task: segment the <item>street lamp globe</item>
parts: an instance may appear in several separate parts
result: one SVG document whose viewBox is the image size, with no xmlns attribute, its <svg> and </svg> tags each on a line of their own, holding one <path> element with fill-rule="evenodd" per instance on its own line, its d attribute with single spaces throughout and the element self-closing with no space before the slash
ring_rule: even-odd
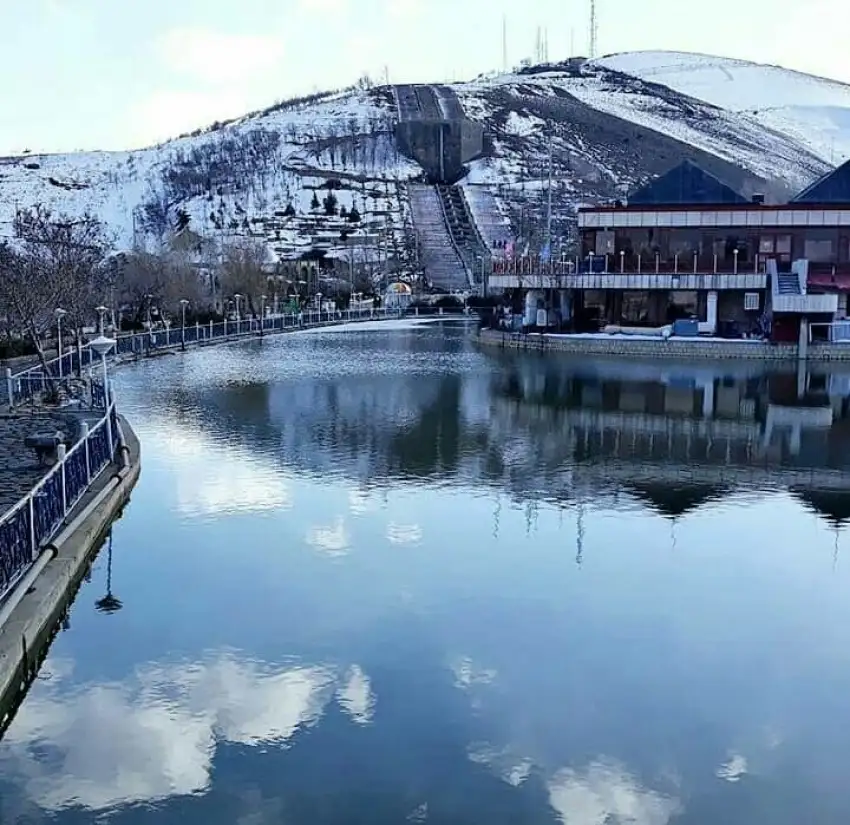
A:
<svg viewBox="0 0 850 825">
<path fill-rule="evenodd" d="M 101 335 L 91 341 L 90 346 L 94 352 L 95 352 L 103 358 L 108 354 L 115 344 L 115 340 L 102 335 Z"/>
</svg>

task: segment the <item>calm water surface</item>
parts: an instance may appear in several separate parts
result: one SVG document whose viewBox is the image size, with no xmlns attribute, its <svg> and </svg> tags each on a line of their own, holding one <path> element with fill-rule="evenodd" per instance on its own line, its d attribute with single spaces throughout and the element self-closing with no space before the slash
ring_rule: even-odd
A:
<svg viewBox="0 0 850 825">
<path fill-rule="evenodd" d="M 0 823 L 115 823 L 567 823 L 571 825 L 795 825 L 850 822 L 850 571 L 843 520 L 850 510 L 850 424 L 846 375 L 761 374 L 756 366 L 700 367 L 581 361 L 475 350 L 463 327 L 302 334 L 140 363 L 117 375 L 121 404 L 143 441 L 143 473 L 130 505 L 113 532 L 111 592 L 124 608 L 107 615 L 95 608 L 107 591 L 107 551 L 101 554 L 23 707 L 0 745 Z"/>
</svg>

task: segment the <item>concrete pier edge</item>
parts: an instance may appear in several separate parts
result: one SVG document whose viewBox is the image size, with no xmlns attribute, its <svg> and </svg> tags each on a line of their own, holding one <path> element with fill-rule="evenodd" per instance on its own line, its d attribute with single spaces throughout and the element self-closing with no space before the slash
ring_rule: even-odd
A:
<svg viewBox="0 0 850 825">
<path fill-rule="evenodd" d="M 678 338 L 651 340 L 609 336 L 568 336 L 515 333 L 480 328 L 476 339 L 480 344 L 507 349 L 573 354 L 577 355 L 680 360 L 755 360 L 769 362 L 797 362 L 800 358 L 797 344 L 780 344 L 749 340 L 706 340 Z M 850 362 L 850 344 L 819 343 L 808 346 L 805 362 Z"/>
<path fill-rule="evenodd" d="M 119 448 L 118 464 L 106 469 L 69 514 L 61 531 L 45 550 L 53 554 L 0 629 L 0 735 L 6 730 L 32 682 L 35 678 L 68 607 L 75 597 L 81 582 L 114 522 L 121 514 L 139 477 L 141 451 L 138 439 L 126 420 L 121 416 L 120 423 L 126 449 Z"/>
</svg>

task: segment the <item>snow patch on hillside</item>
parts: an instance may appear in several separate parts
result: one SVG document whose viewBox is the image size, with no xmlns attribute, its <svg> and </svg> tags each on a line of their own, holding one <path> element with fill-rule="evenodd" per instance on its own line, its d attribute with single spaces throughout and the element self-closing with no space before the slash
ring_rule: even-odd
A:
<svg viewBox="0 0 850 825">
<path fill-rule="evenodd" d="M 733 112 L 746 113 L 765 126 L 794 138 L 827 162 L 838 163 L 850 156 L 850 85 L 779 67 L 707 55 L 659 51 L 614 54 L 592 61 L 592 65 L 624 73 L 658 84 Z"/>
</svg>

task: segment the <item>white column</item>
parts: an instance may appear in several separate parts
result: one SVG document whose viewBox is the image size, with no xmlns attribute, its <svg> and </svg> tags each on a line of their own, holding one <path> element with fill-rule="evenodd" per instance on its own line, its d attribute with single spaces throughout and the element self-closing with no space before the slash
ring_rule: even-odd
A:
<svg viewBox="0 0 850 825">
<path fill-rule="evenodd" d="M 710 334 L 715 334 L 717 327 L 717 314 L 718 294 L 716 290 L 712 290 L 707 293 L 706 316 L 707 331 Z"/>
<path fill-rule="evenodd" d="M 798 360 L 806 360 L 808 351 L 809 325 L 809 319 L 803 316 L 800 321 L 800 327 L 798 343 Z"/>
<path fill-rule="evenodd" d="M 702 410 L 704 418 L 713 418 L 714 408 L 715 386 L 713 380 L 708 380 L 703 385 L 703 401 Z"/>
</svg>

